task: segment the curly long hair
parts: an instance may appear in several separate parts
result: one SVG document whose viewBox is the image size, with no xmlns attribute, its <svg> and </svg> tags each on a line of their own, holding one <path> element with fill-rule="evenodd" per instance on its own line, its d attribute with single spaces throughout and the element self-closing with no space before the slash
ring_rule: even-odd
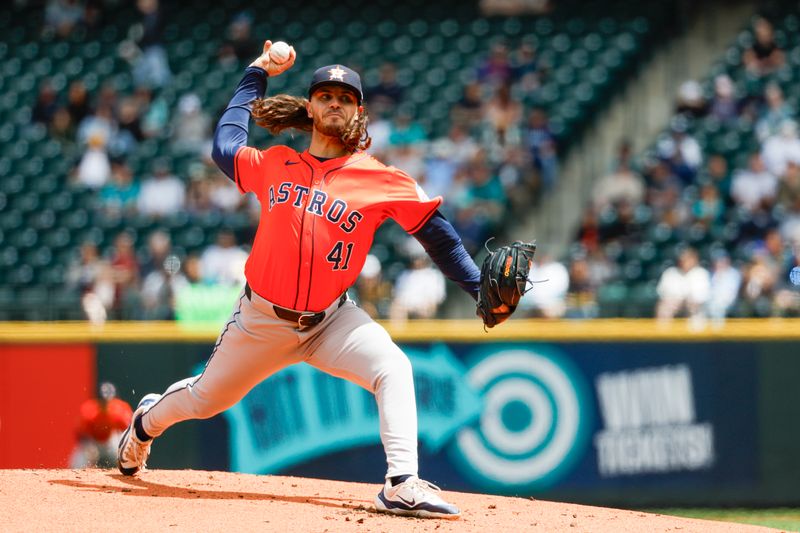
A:
<svg viewBox="0 0 800 533">
<path fill-rule="evenodd" d="M 313 120 L 307 114 L 306 105 L 309 101 L 305 98 L 282 94 L 266 98 L 258 99 L 253 102 L 251 114 L 257 124 L 275 135 L 286 129 L 294 129 L 307 132 L 311 132 L 313 128 Z M 357 114 L 343 130 L 340 137 L 341 142 L 347 152 L 352 153 L 358 150 L 367 150 L 372 143 L 367 129 L 368 119 L 366 109 Z"/>
</svg>

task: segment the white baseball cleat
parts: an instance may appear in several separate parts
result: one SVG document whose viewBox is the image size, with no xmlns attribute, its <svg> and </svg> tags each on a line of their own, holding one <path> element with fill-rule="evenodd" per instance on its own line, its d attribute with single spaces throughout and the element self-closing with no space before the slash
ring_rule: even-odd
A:
<svg viewBox="0 0 800 533">
<path fill-rule="evenodd" d="M 149 455 L 151 446 L 153 439 L 143 442 L 138 439 L 134 426 L 135 421 L 148 411 L 161 397 L 161 395 L 153 393 L 147 395 L 142 398 L 133 414 L 131 423 L 121 437 L 118 445 L 117 464 L 118 468 L 122 474 L 132 476 L 146 467 L 146 461 Z"/>
<path fill-rule="evenodd" d="M 438 494 L 441 489 L 432 483 L 420 479 L 416 476 L 412 476 L 403 482 L 395 486 L 391 486 L 391 481 L 387 479 L 385 485 L 375 499 L 376 509 L 380 512 L 423 518 L 435 518 L 456 519 L 460 517 L 460 511 L 458 507 L 444 501 Z"/>
</svg>

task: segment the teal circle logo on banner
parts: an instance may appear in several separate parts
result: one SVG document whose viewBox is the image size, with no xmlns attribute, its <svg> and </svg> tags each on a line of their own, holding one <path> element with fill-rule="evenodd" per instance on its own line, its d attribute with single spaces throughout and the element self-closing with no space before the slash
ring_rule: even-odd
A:
<svg viewBox="0 0 800 533">
<path fill-rule="evenodd" d="M 460 431 L 450 449 L 451 456 L 461 472 L 483 487 L 500 492 L 511 492 L 522 489 L 532 490 L 546 488 L 564 477 L 584 454 L 589 443 L 593 412 L 587 386 L 583 377 L 569 360 L 549 348 L 484 349 L 472 359 L 466 379 L 473 388 L 481 394 L 484 405 L 480 420 Z"/>
</svg>

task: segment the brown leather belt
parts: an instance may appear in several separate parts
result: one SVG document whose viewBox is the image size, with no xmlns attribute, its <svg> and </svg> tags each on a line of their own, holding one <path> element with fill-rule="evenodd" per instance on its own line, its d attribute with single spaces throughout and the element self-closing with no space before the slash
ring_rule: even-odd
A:
<svg viewBox="0 0 800 533">
<path fill-rule="evenodd" d="M 281 307 L 277 305 L 272 305 L 276 316 L 284 320 L 295 323 L 301 328 L 306 329 L 311 328 L 322 322 L 326 315 L 326 311 L 314 312 L 301 312 Z M 252 300 L 252 290 L 247 282 L 244 289 L 245 294 L 249 300 Z M 337 308 L 341 307 L 347 299 L 347 294 L 346 292 L 341 295 Z"/>
</svg>

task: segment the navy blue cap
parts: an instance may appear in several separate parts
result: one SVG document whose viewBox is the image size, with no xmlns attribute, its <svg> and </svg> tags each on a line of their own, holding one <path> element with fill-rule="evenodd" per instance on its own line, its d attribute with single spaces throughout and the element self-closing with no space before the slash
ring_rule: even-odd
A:
<svg viewBox="0 0 800 533">
<path fill-rule="evenodd" d="M 356 92 L 359 105 L 363 99 L 363 94 L 360 77 L 354 70 L 342 65 L 329 65 L 316 70 L 312 78 L 308 93 L 309 98 L 318 87 L 325 85 L 341 85 L 352 89 Z"/>
</svg>

